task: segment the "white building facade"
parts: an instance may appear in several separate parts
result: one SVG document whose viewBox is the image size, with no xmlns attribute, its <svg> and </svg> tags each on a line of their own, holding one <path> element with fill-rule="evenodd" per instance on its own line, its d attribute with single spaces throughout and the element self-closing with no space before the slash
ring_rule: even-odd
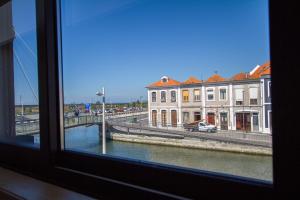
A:
<svg viewBox="0 0 300 200">
<path fill-rule="evenodd" d="M 250 132 L 271 133 L 271 106 L 269 82 L 270 82 L 270 63 L 265 64 L 257 67 L 249 73 L 241 73 L 236 75 L 229 79 L 226 79 L 216 74 L 212 76 L 206 81 L 202 81 L 192 77 L 182 83 L 164 75 L 159 81 L 148 86 L 148 117 L 150 126 L 162 128 L 166 127 L 171 128 L 181 128 L 184 124 L 188 124 L 202 120 L 212 124 L 216 125 L 219 130 L 232 130 Z"/>
</svg>

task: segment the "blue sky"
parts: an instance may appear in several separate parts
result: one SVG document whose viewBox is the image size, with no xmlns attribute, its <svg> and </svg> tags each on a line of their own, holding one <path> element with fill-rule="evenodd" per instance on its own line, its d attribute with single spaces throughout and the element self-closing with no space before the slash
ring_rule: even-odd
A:
<svg viewBox="0 0 300 200">
<path fill-rule="evenodd" d="M 206 79 L 216 71 L 224 77 L 230 77 L 236 73 L 249 71 L 258 64 L 262 64 L 269 60 L 268 4 L 266 0 L 146 0 L 62 0 L 63 77 L 64 83 L 65 102 L 94 102 L 98 100 L 95 94 L 102 86 L 106 87 L 107 93 L 107 100 L 113 102 L 126 102 L 138 99 L 142 96 L 144 101 L 147 95 L 145 86 L 160 79 L 164 74 L 183 82 L 190 76 Z M 30 36 L 30 31 L 24 31 L 24 37 L 29 43 L 34 41 L 34 37 Z M 34 72 L 33 67 L 28 67 L 30 72 Z"/>
</svg>

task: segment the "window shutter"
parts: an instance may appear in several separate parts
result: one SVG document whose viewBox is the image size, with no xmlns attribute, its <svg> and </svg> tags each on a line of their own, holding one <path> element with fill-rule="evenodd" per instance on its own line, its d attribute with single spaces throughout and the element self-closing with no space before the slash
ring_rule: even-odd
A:
<svg viewBox="0 0 300 200">
<path fill-rule="evenodd" d="M 235 100 L 239 101 L 243 101 L 243 89 L 235 89 Z"/>
<path fill-rule="evenodd" d="M 250 88 L 249 92 L 250 94 L 250 99 L 257 99 L 258 97 L 258 88 Z"/>
</svg>

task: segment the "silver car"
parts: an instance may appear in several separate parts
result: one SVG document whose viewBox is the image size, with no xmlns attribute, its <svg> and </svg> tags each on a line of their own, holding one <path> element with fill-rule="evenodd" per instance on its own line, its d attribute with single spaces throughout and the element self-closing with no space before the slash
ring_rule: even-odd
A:
<svg viewBox="0 0 300 200">
<path fill-rule="evenodd" d="M 209 124 L 205 122 L 199 122 L 198 125 L 198 130 L 204 132 L 215 132 L 217 131 L 217 127 L 214 125 Z"/>
</svg>

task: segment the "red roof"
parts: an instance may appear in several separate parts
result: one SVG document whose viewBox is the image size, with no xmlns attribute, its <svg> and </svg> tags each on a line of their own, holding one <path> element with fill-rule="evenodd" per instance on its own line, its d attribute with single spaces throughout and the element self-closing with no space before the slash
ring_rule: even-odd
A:
<svg viewBox="0 0 300 200">
<path fill-rule="evenodd" d="M 206 82 L 210 83 L 215 82 L 222 82 L 226 80 L 226 79 L 217 74 L 216 74 L 212 75 L 212 76 L 208 78 Z"/>
<path fill-rule="evenodd" d="M 183 84 L 185 85 L 190 84 L 196 84 L 204 82 L 192 76 L 190 77 L 185 81 L 180 84 Z"/>
<path fill-rule="evenodd" d="M 234 81 L 245 80 L 249 78 L 249 75 L 246 73 L 240 72 L 242 73 L 239 73 L 233 76 L 233 77 L 230 79 Z"/>
<path fill-rule="evenodd" d="M 271 63 L 269 62 L 267 62 L 257 68 L 250 76 L 251 79 L 255 79 L 259 78 L 264 75 L 270 75 L 271 73 Z"/>
<path fill-rule="evenodd" d="M 224 78 L 217 74 L 215 74 L 208 78 L 205 82 L 210 83 L 227 81 L 228 80 L 236 81 L 243 80 L 253 79 L 257 79 L 264 75 L 270 75 L 271 73 L 271 62 L 267 62 L 262 65 L 257 67 L 249 73 L 246 73 L 242 72 L 234 75 L 232 78 L 228 79 Z M 192 84 L 198 84 L 203 82 L 204 81 L 198 79 L 195 77 L 191 76 L 185 81 L 180 83 L 179 81 L 172 79 L 168 77 L 163 77 L 168 79 L 166 80 L 168 81 L 163 81 L 163 79 L 162 79 L 147 86 L 148 87 L 165 87 L 176 86 Z"/>
<path fill-rule="evenodd" d="M 175 86 L 179 86 L 180 84 L 180 82 L 170 78 L 167 78 L 169 79 L 165 82 L 164 82 L 161 80 L 160 80 L 149 85 L 146 87 L 162 87 Z"/>
</svg>

